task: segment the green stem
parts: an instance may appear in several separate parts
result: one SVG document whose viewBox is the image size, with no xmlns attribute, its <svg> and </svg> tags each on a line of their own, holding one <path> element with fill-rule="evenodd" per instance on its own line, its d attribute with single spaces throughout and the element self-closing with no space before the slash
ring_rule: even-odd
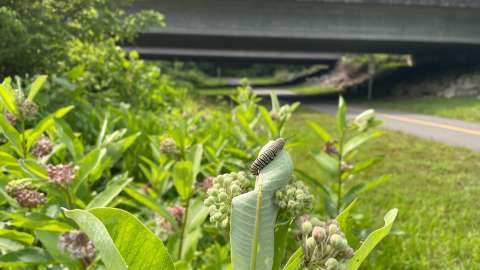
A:
<svg viewBox="0 0 480 270">
<path fill-rule="evenodd" d="M 260 184 L 258 193 L 257 197 L 256 214 L 255 229 L 253 241 L 251 259 L 250 270 L 255 270 L 256 268 L 256 263 L 258 251 L 258 243 L 260 231 L 260 227 L 261 211 L 263 196 L 263 189 L 262 184 Z"/>
<path fill-rule="evenodd" d="M 65 187 L 65 191 L 67 196 L 67 207 L 70 209 L 72 209 L 73 203 L 73 201 L 71 193 L 69 189 L 69 187 Z"/>
<path fill-rule="evenodd" d="M 179 247 L 177 259 L 178 258 L 179 261 L 181 258 L 182 253 L 183 245 L 185 234 L 186 226 L 189 210 L 190 202 L 190 198 L 192 197 L 188 197 L 186 204 L 185 211 L 183 219 L 181 226 L 181 234 Z"/>
<path fill-rule="evenodd" d="M 338 172 L 338 177 L 337 181 L 338 185 L 337 192 L 337 215 L 339 214 L 341 209 L 342 195 L 342 171 L 343 151 L 343 146 L 345 138 L 345 135 L 346 131 L 344 130 L 340 138 L 339 145 L 339 153 Z"/>
</svg>

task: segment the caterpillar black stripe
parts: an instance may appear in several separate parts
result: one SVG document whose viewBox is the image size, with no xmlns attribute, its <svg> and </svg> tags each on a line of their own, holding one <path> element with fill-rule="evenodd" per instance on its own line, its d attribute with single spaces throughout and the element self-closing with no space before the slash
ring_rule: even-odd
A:
<svg viewBox="0 0 480 270">
<path fill-rule="evenodd" d="M 250 167 L 250 172 L 254 175 L 258 175 L 260 170 L 261 170 L 269 164 L 283 148 L 285 144 L 285 140 L 282 138 L 278 138 L 265 149 L 264 149 L 252 164 Z"/>
</svg>

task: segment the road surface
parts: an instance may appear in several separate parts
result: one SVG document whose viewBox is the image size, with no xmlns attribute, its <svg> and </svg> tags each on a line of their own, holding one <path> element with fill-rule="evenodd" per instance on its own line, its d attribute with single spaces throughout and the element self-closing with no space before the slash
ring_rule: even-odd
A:
<svg viewBox="0 0 480 270">
<path fill-rule="evenodd" d="M 407 112 L 401 112 L 392 110 L 375 108 L 376 114 L 378 118 L 384 121 L 383 128 L 399 131 L 420 137 L 434 140 L 452 145 L 466 147 L 480 152 L 480 123 L 472 123 L 463 121 Z M 312 102 L 303 105 L 316 111 L 335 114 L 337 110 L 337 105 L 332 103 L 317 102 L 319 103 Z M 368 108 L 354 105 L 348 105 L 349 116 L 353 117 Z"/>
</svg>

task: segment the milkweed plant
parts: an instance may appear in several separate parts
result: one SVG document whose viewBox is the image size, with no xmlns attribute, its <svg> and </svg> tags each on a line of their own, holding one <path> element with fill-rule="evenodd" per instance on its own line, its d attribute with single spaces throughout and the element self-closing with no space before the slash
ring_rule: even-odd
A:
<svg viewBox="0 0 480 270">
<path fill-rule="evenodd" d="M 284 137 L 286 124 L 300 103 L 281 106 L 276 96 L 271 96 L 271 110 L 259 104 L 259 99 L 246 87 L 240 87 L 230 112 L 211 111 L 207 108 L 174 109 L 157 120 L 158 128 L 145 135 L 138 122 L 155 123 L 151 118 L 141 119 L 128 112 L 111 109 L 106 113 L 93 112 L 100 125 L 94 133 L 96 142 L 90 143 L 68 123 L 75 106 L 61 107 L 48 114 L 36 102 L 37 95 L 47 82 L 47 76 L 37 76 L 31 83 L 7 78 L 0 86 L 0 169 L 0 268 L 5 269 L 106 269 L 110 270 L 137 269 L 193 269 L 278 270 L 307 269 L 312 270 L 357 269 L 379 242 L 389 234 L 397 214 L 396 208 L 385 214 L 385 225 L 358 242 L 350 220 L 356 204 L 356 197 L 386 181 L 386 177 L 346 189 L 347 183 L 361 171 L 378 162 L 376 158 L 354 164 L 353 157 L 361 145 L 381 135 L 374 127 L 379 124 L 370 110 L 351 120 L 347 118 L 345 102 L 340 99 L 337 121 L 339 139 L 334 139 L 323 127 L 310 123 L 325 145 L 318 151 L 313 151 L 312 156 L 333 180 L 329 183 L 319 182 L 316 177 L 296 170 L 289 153 L 294 144 Z M 321 199 L 326 202 L 325 212 L 318 212 L 316 206 Z M 323 194 L 313 193 L 311 187 L 323 190 Z"/>
</svg>

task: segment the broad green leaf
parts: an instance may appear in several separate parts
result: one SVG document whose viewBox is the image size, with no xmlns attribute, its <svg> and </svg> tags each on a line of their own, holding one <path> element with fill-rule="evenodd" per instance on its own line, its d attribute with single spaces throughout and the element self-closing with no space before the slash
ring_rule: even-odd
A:
<svg viewBox="0 0 480 270">
<path fill-rule="evenodd" d="M 90 174 L 91 173 L 95 170 L 97 166 L 99 166 L 106 153 L 106 149 L 104 148 L 100 148 L 102 149 L 95 149 L 93 150 L 81 159 L 79 163 L 80 167 L 80 169 L 74 183 L 74 184 L 73 190 L 75 193 L 78 188 Z"/>
<path fill-rule="evenodd" d="M 0 101 L 4 108 L 5 108 L 10 112 L 13 114 L 18 116 L 18 109 L 16 105 L 15 100 L 14 93 L 2 84 L 0 84 Z"/>
<path fill-rule="evenodd" d="M 28 266 L 38 265 L 45 264 L 49 262 L 48 257 L 42 249 L 35 247 L 28 247 L 21 250 L 8 253 L 4 255 L 0 256 L 0 267 L 13 267 L 17 268 L 20 267 L 24 268 Z"/>
<path fill-rule="evenodd" d="M 20 232 L 15 230 L 4 229 L 0 229 L 0 237 L 8 239 L 17 241 L 25 244 L 30 245 L 34 242 L 35 238 L 30 234 L 24 232 Z"/>
<path fill-rule="evenodd" d="M 358 250 L 355 251 L 355 256 L 348 261 L 348 270 L 355 270 L 359 268 L 361 264 L 365 259 L 381 240 L 389 234 L 396 218 L 398 213 L 398 209 L 394 208 L 387 213 L 384 218 L 385 223 L 383 227 L 372 232 L 365 240 Z"/>
<path fill-rule="evenodd" d="M 346 104 L 343 97 L 341 96 L 340 95 L 339 99 L 337 115 L 337 127 L 341 135 L 346 130 L 347 126 L 347 109 Z"/>
<path fill-rule="evenodd" d="M 31 85 L 30 88 L 27 98 L 29 101 L 33 101 L 33 100 L 40 90 L 45 82 L 47 78 L 47 76 L 45 75 L 39 75 Z"/>
<path fill-rule="evenodd" d="M 172 223 L 173 223 L 177 222 L 175 220 L 170 213 L 159 204 L 152 200 L 148 197 L 130 188 L 126 188 L 124 191 L 132 198 L 139 203 L 147 207 L 155 212 Z"/>
<path fill-rule="evenodd" d="M 74 141 L 75 137 L 70 127 L 64 120 L 60 119 L 55 119 L 56 131 L 57 129 L 57 134 L 60 140 L 66 147 L 72 156 L 75 161 L 77 161 L 80 157 L 81 153 L 78 152 Z"/>
<path fill-rule="evenodd" d="M 339 161 L 335 158 L 322 151 L 317 151 L 312 153 L 314 157 L 314 158 L 321 167 L 323 169 L 332 176 L 338 175 L 339 171 Z"/>
<path fill-rule="evenodd" d="M 20 156 L 24 156 L 24 152 L 22 140 L 21 136 L 17 130 L 9 123 L 3 114 L 0 114 L 0 130 L 12 145 L 14 149 Z"/>
<path fill-rule="evenodd" d="M 283 270 L 297 270 L 301 267 L 303 260 L 303 251 L 301 247 L 297 249 L 291 256 L 284 267 Z"/>
<path fill-rule="evenodd" d="M 232 265 L 234 270 L 254 269 L 261 270 L 265 270 L 272 269 L 275 249 L 273 244 L 274 240 L 274 227 L 277 217 L 278 209 L 273 203 L 274 192 L 287 184 L 293 171 L 293 165 L 289 154 L 283 149 L 268 165 L 261 170 L 257 178 L 255 190 L 235 197 L 232 202 L 231 228 L 230 235 Z M 271 142 L 262 148 L 261 152 L 268 148 Z"/>
<path fill-rule="evenodd" d="M 49 217 L 42 214 L 37 213 L 33 213 L 28 216 L 23 216 L 25 215 L 4 211 L 0 211 L 0 215 L 4 216 L 11 219 L 10 224 L 15 227 L 26 229 L 39 230 L 44 231 L 63 232 L 68 231 L 74 229 L 70 225 L 61 221 L 57 219 L 53 219 Z"/>
<path fill-rule="evenodd" d="M 192 162 L 188 161 L 181 161 L 176 163 L 172 173 L 173 181 L 175 188 L 180 196 L 183 200 L 187 200 L 190 196 L 192 192 L 193 187 L 192 174 Z"/>
<path fill-rule="evenodd" d="M 35 179 L 46 180 L 50 179 L 49 178 L 47 170 L 40 164 L 33 160 L 19 160 L 19 164 L 25 173 L 29 175 L 31 177 Z"/>
<path fill-rule="evenodd" d="M 272 111 L 277 112 L 281 111 L 280 110 L 280 104 L 277 96 L 276 93 L 272 92 L 270 94 L 272 107 Z"/>
<path fill-rule="evenodd" d="M 353 228 L 352 229 L 353 221 L 350 214 L 352 210 L 355 206 L 357 201 L 357 199 L 354 199 L 336 218 L 336 219 L 339 223 L 342 231 L 346 236 L 349 241 L 354 239 L 353 238 L 355 237 L 352 232 Z"/>
<path fill-rule="evenodd" d="M 349 154 L 352 151 L 356 149 L 363 144 L 375 138 L 377 138 L 383 135 L 385 133 L 381 131 L 374 131 L 372 132 L 368 132 L 359 134 L 353 137 L 345 143 L 342 154 L 345 156 Z"/>
<path fill-rule="evenodd" d="M 373 157 L 363 161 L 359 162 L 355 164 L 352 172 L 355 174 L 356 173 L 358 173 L 374 165 L 383 160 L 383 157 L 381 156 L 376 156 L 378 157 Z"/>
<path fill-rule="evenodd" d="M 101 193 L 97 194 L 87 206 L 86 208 L 89 209 L 97 207 L 104 207 L 108 205 L 132 180 L 133 182 L 133 178 L 129 178 L 127 173 L 115 176 L 112 180 L 109 181 L 105 189 Z"/>
<path fill-rule="evenodd" d="M 29 149 L 42 134 L 55 124 L 54 119 L 56 118 L 60 118 L 64 116 L 74 108 L 74 106 L 68 106 L 59 109 L 41 120 L 30 133 L 27 139 L 27 149 Z"/>
<path fill-rule="evenodd" d="M 308 122 L 308 124 L 320 138 L 323 142 L 328 142 L 332 140 L 332 138 L 330 134 L 322 127 L 313 122 Z"/>
<path fill-rule="evenodd" d="M 133 215 L 121 209 L 109 208 L 95 208 L 88 210 L 71 210 L 65 212 L 68 217 L 74 219 L 79 226 L 89 237 L 99 251 L 101 258 L 107 269 L 115 269 L 144 270 L 148 269 L 169 270 L 175 270 L 174 265 L 168 253 L 161 240 L 155 236 L 152 232 Z"/>
<path fill-rule="evenodd" d="M 270 115 L 268 110 L 265 107 L 261 106 L 260 105 L 259 109 L 266 123 L 270 130 L 272 136 L 274 137 L 278 136 L 278 130 L 276 125 L 272 119 Z"/>
<path fill-rule="evenodd" d="M 275 248 L 274 257 L 273 269 L 280 269 L 281 264 L 285 255 L 287 245 L 287 241 L 289 236 L 289 231 L 290 223 L 289 221 L 285 221 L 285 222 L 278 224 L 278 221 L 275 226 L 274 243 Z"/>
<path fill-rule="evenodd" d="M 103 143 L 104 137 L 105 137 L 108 125 L 108 117 L 105 117 L 103 121 L 101 129 L 99 135 L 97 137 L 97 147 L 100 147 Z"/>
<path fill-rule="evenodd" d="M 197 178 L 197 176 L 199 173 L 201 168 L 201 164 L 203 153 L 203 146 L 202 144 L 198 144 L 194 146 L 193 145 L 191 152 L 191 156 L 188 158 L 191 160 L 192 164 L 192 183 L 195 183 Z"/>
<path fill-rule="evenodd" d="M 24 249 L 25 247 L 22 243 L 12 240 L 6 238 L 0 237 L 0 250 L 3 252 L 7 252 L 18 251 Z"/>
<path fill-rule="evenodd" d="M 36 231 L 35 234 L 47 251 L 52 257 L 56 261 L 61 263 L 68 267 L 69 270 L 80 270 L 84 269 L 83 265 L 79 260 L 75 260 L 71 259 L 69 255 L 64 253 L 58 249 L 58 242 L 59 238 L 62 233 L 54 232 L 40 231 Z"/>
</svg>

